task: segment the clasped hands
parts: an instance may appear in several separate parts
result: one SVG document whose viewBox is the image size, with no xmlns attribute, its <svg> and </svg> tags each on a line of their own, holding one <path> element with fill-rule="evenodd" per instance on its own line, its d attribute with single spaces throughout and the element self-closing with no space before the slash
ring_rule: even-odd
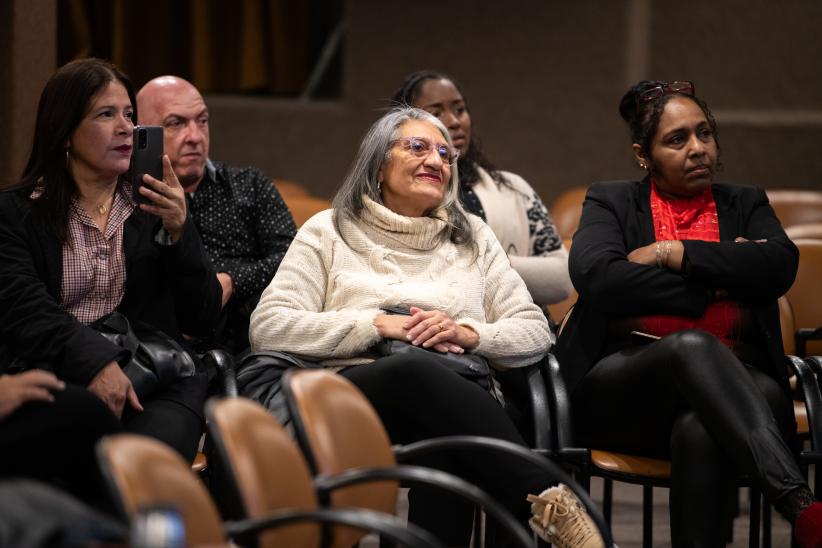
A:
<svg viewBox="0 0 822 548">
<path fill-rule="evenodd" d="M 437 310 L 426 310 L 416 307 L 410 307 L 410 315 L 378 314 L 373 322 L 378 332 L 382 337 L 406 341 L 413 345 L 431 349 L 441 352 L 463 353 L 467 350 L 471 350 L 479 344 L 479 335 L 472 329 L 466 326 L 457 324 L 447 313 Z"/>
</svg>

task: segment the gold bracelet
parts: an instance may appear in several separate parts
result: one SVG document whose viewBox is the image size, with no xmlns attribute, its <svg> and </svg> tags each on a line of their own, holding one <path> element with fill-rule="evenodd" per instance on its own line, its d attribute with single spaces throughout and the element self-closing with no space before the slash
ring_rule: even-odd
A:
<svg viewBox="0 0 822 548">
<path fill-rule="evenodd" d="M 660 243 L 658 240 L 655 245 L 655 251 L 656 265 L 657 267 L 662 268 L 662 264 L 661 255 L 662 251 L 661 248 Z"/>
<path fill-rule="evenodd" d="M 670 256 L 671 255 L 672 247 L 673 242 L 671 240 L 667 240 L 665 243 L 665 252 L 663 262 L 664 267 L 668 268 Z"/>
</svg>

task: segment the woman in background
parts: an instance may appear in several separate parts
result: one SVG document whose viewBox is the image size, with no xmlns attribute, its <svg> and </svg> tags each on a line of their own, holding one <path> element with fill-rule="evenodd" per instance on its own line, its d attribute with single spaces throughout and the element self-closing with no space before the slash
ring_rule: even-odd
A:
<svg viewBox="0 0 822 548">
<path fill-rule="evenodd" d="M 420 108 L 434 115 L 447 127 L 454 145 L 458 152 L 459 198 L 465 210 L 482 218 L 489 225 L 508 256 L 512 266 L 524 280 L 535 303 L 542 307 L 566 299 L 572 290 L 567 265 L 567 252 L 546 208 L 532 187 L 521 177 L 513 173 L 496 169 L 484 155 L 472 130 L 472 122 L 467 103 L 454 79 L 444 74 L 432 71 L 419 71 L 409 75 L 393 96 L 393 102 Z"/>
</svg>

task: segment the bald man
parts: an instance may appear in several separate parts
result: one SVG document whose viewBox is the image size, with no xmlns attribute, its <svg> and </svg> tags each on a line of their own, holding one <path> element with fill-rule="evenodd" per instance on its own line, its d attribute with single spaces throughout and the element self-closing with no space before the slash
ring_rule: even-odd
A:
<svg viewBox="0 0 822 548">
<path fill-rule="evenodd" d="M 266 176 L 258 169 L 231 167 L 209 160 L 209 112 L 201 94 L 192 84 L 177 76 L 162 76 L 149 81 L 137 94 L 139 122 L 145 125 L 161 125 L 164 130 L 164 152 L 169 156 L 174 170 L 189 197 L 188 206 L 206 249 L 218 272 L 217 277 L 223 289 L 223 320 L 214 341 L 205 341 L 202 346 L 221 346 L 236 354 L 248 347 L 248 319 L 263 290 L 271 280 L 296 232 L 294 221 L 279 193 Z"/>
</svg>

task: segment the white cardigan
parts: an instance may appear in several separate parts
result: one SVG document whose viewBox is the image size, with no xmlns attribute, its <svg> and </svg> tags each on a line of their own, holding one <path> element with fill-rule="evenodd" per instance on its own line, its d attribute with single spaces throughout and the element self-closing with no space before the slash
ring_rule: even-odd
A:
<svg viewBox="0 0 822 548">
<path fill-rule="evenodd" d="M 555 340 L 542 311 L 533 303 L 522 279 L 511 267 L 508 259 L 490 229 L 478 218 L 468 215 L 476 239 L 477 251 L 439 240 L 446 223 L 440 218 L 402 216 L 367 198 L 359 222 L 341 221 L 345 241 L 334 228 L 331 210 L 321 211 L 302 226 L 251 317 L 250 340 L 254 351 L 276 350 L 292 352 L 315 358 L 328 367 L 373 362 L 366 350 L 381 339 L 372 321 L 383 307 L 398 306 L 443 310 L 458 323 L 469 326 L 479 334 L 479 345 L 473 352 L 488 358 L 497 369 L 524 366 L 541 360 Z"/>
<path fill-rule="evenodd" d="M 521 176 L 505 171 L 499 172 L 511 186 L 498 183 L 483 169 L 478 166 L 479 180 L 471 187 L 482 205 L 487 223 L 494 233 L 511 261 L 512 266 L 524 280 L 535 302 L 543 306 L 561 301 L 569 296 L 573 288 L 568 269 L 568 254 L 544 204 L 530 185 Z"/>
</svg>

